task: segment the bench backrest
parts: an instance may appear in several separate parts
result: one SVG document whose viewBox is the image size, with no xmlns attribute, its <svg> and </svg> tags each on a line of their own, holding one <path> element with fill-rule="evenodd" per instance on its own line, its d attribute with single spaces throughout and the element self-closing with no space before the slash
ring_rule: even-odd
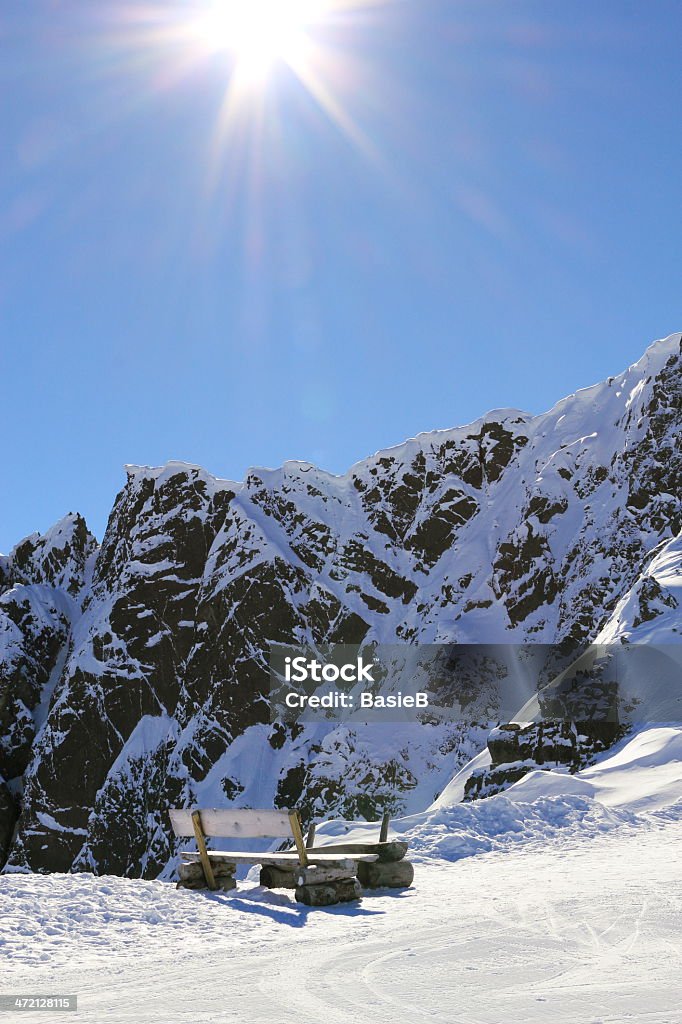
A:
<svg viewBox="0 0 682 1024">
<path fill-rule="evenodd" d="M 289 810 L 249 809 L 200 809 L 200 820 L 202 832 L 207 837 L 225 837 L 264 838 L 292 837 L 292 828 Z M 192 809 L 171 808 L 169 814 L 174 831 L 177 837 L 187 837 L 196 836 Z"/>
<path fill-rule="evenodd" d="M 307 867 L 307 854 L 302 835 L 300 815 L 297 810 L 239 809 L 186 809 L 170 808 L 169 814 L 175 834 L 182 838 L 194 835 L 208 887 L 213 890 L 217 888 L 205 839 L 211 837 L 278 838 L 286 836 L 293 836 L 301 867 Z"/>
</svg>

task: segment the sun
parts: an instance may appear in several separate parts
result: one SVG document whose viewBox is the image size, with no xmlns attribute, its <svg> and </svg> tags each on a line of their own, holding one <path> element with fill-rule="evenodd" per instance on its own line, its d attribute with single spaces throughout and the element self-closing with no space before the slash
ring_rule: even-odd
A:
<svg viewBox="0 0 682 1024">
<path fill-rule="evenodd" d="M 299 61 L 308 41 L 307 29 L 323 16 L 328 5 L 327 0 L 213 0 L 196 26 L 205 44 L 214 51 L 225 51 L 233 58 L 242 78 L 262 81 L 278 61 L 293 64 Z"/>
</svg>

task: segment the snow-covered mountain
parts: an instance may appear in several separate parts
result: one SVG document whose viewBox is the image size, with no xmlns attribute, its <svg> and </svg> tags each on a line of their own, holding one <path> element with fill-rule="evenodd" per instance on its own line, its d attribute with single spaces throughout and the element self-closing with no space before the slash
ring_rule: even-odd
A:
<svg viewBox="0 0 682 1024">
<path fill-rule="evenodd" d="M 618 376 L 569 397 L 541 416 L 500 409 L 465 427 L 428 433 L 365 460 L 339 478 L 297 461 L 276 470 L 253 469 L 242 484 L 218 480 L 200 468 L 174 462 L 157 469 L 129 467 L 127 483 L 116 499 L 101 547 L 78 515 L 69 515 L 43 536 L 31 535 L 0 561 L 0 846 L 10 866 L 63 871 L 73 868 L 154 877 L 173 854 L 165 811 L 169 803 L 299 805 L 310 815 L 376 816 L 385 805 L 394 813 L 425 809 L 485 740 L 456 724 L 371 727 L 268 725 L 268 644 L 507 642 L 680 642 L 682 422 L 681 335 L 654 343 L 639 362 Z"/>
</svg>

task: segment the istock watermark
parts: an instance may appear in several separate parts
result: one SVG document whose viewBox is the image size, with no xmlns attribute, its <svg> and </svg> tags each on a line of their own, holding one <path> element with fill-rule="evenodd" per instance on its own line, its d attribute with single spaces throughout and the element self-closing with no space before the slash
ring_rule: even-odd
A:
<svg viewBox="0 0 682 1024">
<path fill-rule="evenodd" d="M 333 645 L 304 648 L 272 644 L 270 649 L 270 721 L 432 722 L 445 721 L 492 722 L 530 722 L 537 719 L 570 721 L 576 723 L 603 722 L 610 728 L 631 723 L 682 721 L 682 645 L 489 645 Z"/>
<path fill-rule="evenodd" d="M 360 682 L 375 683 L 373 673 L 375 666 L 373 661 L 366 665 L 362 656 L 358 656 L 353 663 L 346 663 L 339 665 L 332 663 L 324 664 L 314 659 L 307 659 L 305 655 L 284 657 L 284 677 L 287 682 L 337 682 L 341 681 L 345 683 Z"/>
<path fill-rule="evenodd" d="M 277 706 L 282 702 L 285 718 L 298 717 L 305 713 L 321 713 L 323 717 L 329 717 L 328 712 L 344 712 L 350 714 L 354 711 L 399 710 L 426 709 L 430 700 L 426 692 L 381 692 L 378 685 L 386 682 L 386 671 L 377 654 L 359 653 L 353 648 L 338 646 L 327 649 L 323 657 L 284 653 L 289 649 L 279 650 L 271 664 L 271 680 L 275 685 Z"/>
<path fill-rule="evenodd" d="M 272 720 L 319 721 L 328 719 L 347 720 L 360 717 L 363 721 L 389 720 L 410 720 L 418 710 L 425 711 L 429 705 L 429 695 L 415 684 L 415 676 L 406 676 L 394 658 L 387 658 L 388 648 L 358 647 L 346 645 L 335 645 L 314 650 L 276 646 L 271 649 L 270 664 L 270 703 Z"/>
</svg>

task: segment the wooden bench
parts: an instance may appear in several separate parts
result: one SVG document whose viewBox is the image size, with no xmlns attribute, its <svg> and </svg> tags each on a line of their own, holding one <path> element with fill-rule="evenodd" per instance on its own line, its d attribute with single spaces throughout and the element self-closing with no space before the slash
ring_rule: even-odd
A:
<svg viewBox="0 0 682 1024">
<path fill-rule="evenodd" d="M 332 843 L 318 847 L 314 847 L 315 825 L 311 825 L 306 844 L 308 854 L 325 853 L 337 856 L 348 856 L 357 862 L 357 877 L 364 888 L 407 888 L 412 884 L 414 877 L 414 868 L 411 862 L 404 860 L 409 844 L 400 840 L 388 840 L 389 814 L 383 814 L 378 840 L 359 843 Z"/>
<path fill-rule="evenodd" d="M 174 809 L 168 810 L 175 835 L 181 838 L 195 837 L 198 852 L 182 851 L 183 862 L 180 866 L 180 887 L 230 890 L 236 886 L 235 875 L 237 863 L 259 864 L 295 874 L 297 900 L 309 905 L 320 906 L 358 899 L 362 893 L 356 877 L 357 862 L 373 862 L 378 860 L 378 853 L 370 851 L 348 857 L 334 850 L 307 848 L 304 843 L 299 812 L 294 810 L 228 809 Z M 259 853 L 237 850 L 208 850 L 205 840 L 210 837 L 237 838 L 293 838 L 294 850 L 270 853 Z"/>
</svg>

